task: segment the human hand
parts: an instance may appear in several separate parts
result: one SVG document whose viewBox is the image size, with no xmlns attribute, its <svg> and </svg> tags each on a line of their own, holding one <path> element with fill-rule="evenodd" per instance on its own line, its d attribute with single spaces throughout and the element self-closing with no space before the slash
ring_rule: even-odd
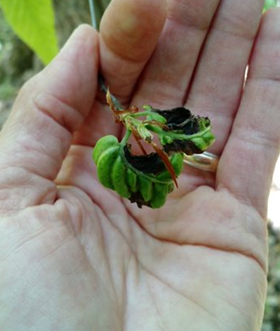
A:
<svg viewBox="0 0 280 331">
<path fill-rule="evenodd" d="M 189 1 L 168 0 L 167 12 L 162 0 L 114 0 L 105 15 L 101 28 L 101 38 L 89 27 L 79 28 L 55 60 L 43 71 L 23 87 L 0 137 L 1 168 L 0 189 L 0 329 L 16 331 L 51 330 L 111 330 L 155 331 L 160 330 L 254 331 L 260 328 L 265 298 L 267 260 L 266 225 L 266 205 L 272 172 L 279 148 L 280 101 L 279 92 L 280 13 L 277 9 L 264 16 L 257 38 L 263 2 L 259 0 L 237 1 L 221 1 L 215 0 Z M 99 64 L 109 88 L 123 103 L 146 104 L 165 109 L 184 104 L 196 114 L 210 116 L 217 139 L 211 151 L 221 156 L 216 176 L 186 167 L 185 173 L 180 176 L 179 189 L 171 195 L 165 207 L 158 210 L 140 209 L 102 187 L 95 178 L 95 169 L 91 156 L 95 141 L 105 134 L 121 135 L 121 127 L 114 124 L 111 115 L 95 95 Z M 250 62 L 250 70 L 245 90 L 242 89 L 245 68 Z"/>
</svg>

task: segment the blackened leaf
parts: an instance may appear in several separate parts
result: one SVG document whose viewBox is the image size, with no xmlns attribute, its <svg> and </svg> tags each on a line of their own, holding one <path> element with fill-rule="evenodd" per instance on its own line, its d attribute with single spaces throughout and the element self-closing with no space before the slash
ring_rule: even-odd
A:
<svg viewBox="0 0 280 331">
<path fill-rule="evenodd" d="M 153 109 L 153 112 L 155 112 L 159 114 L 165 118 L 169 124 L 173 123 L 175 124 L 179 124 L 192 116 L 191 111 L 183 107 L 177 107 L 169 110 L 163 110 Z"/>
<path fill-rule="evenodd" d="M 134 194 L 133 192 L 129 199 L 131 203 L 137 203 L 137 206 L 140 208 L 142 208 L 143 204 L 145 206 L 150 206 L 150 202 L 145 202 L 145 201 L 142 196 L 140 192 L 135 192 Z"/>
<path fill-rule="evenodd" d="M 130 147 L 130 145 L 126 145 L 124 148 L 124 155 L 128 163 L 129 163 L 136 169 L 146 174 L 152 174 L 156 175 L 162 171 L 165 170 L 165 166 L 163 161 L 161 159 L 157 153 L 151 153 L 147 155 L 135 155 L 131 154 Z"/>
<path fill-rule="evenodd" d="M 191 114 L 190 110 L 187 109 L 183 107 L 179 107 L 169 110 L 152 110 L 155 112 L 159 114 L 164 117 L 167 121 L 166 125 L 168 128 L 170 130 L 183 133 L 187 135 L 190 135 L 198 132 L 199 130 L 199 117 L 196 117 Z"/>
<path fill-rule="evenodd" d="M 173 134 L 183 134 L 189 136 L 202 132 L 208 128 L 210 129 L 211 124 L 209 118 L 205 117 L 195 116 L 191 114 L 190 110 L 183 107 L 180 107 L 169 110 L 159 110 L 153 109 L 153 111 L 159 114 L 165 118 L 167 122 L 165 124 L 167 128 L 166 131 L 172 131 Z M 177 139 L 175 138 L 170 141 L 166 140 L 166 142 L 162 143 L 164 147 L 164 151 L 169 155 L 175 152 L 183 152 L 188 155 L 196 154 L 201 153 L 213 142 L 213 139 L 206 139 L 205 142 L 203 137 L 200 137 L 199 144 L 197 137 L 196 140 L 191 138 L 187 139 Z"/>
<path fill-rule="evenodd" d="M 202 150 L 195 145 L 191 140 L 186 141 L 184 140 L 174 140 L 172 143 L 164 145 L 164 151 L 169 155 L 175 152 L 182 152 L 188 155 L 198 154 L 203 152 L 203 150 Z"/>
</svg>

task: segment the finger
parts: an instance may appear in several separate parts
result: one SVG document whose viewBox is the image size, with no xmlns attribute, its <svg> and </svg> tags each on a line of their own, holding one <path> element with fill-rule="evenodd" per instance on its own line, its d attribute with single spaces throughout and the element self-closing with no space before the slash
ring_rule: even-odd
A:
<svg viewBox="0 0 280 331">
<path fill-rule="evenodd" d="M 203 44 L 212 21 L 220 1 L 218 0 L 202 0 L 198 1 L 188 0 L 179 1 L 175 0 L 168 0 L 168 6 L 167 19 L 162 33 L 159 40 L 157 48 L 144 72 L 141 82 L 137 90 L 137 98 L 134 99 L 133 104 L 137 104 L 148 103 L 155 107 L 165 107 L 165 109 L 178 106 L 183 104 L 185 96 L 187 90 Z"/>
<path fill-rule="evenodd" d="M 216 142 L 210 150 L 215 153 L 220 154 L 228 137 L 234 116 L 240 101 L 240 96 L 243 86 L 245 69 L 248 63 L 252 47 L 260 22 L 263 5 L 263 0 L 247 0 L 249 1 L 238 0 L 234 1 L 224 0 L 221 4 L 208 36 L 207 41 L 201 56 L 190 92 L 187 98 L 187 106 L 199 115 L 209 116 L 212 122 L 216 138 Z"/>
<path fill-rule="evenodd" d="M 166 5 L 164 0 L 143 0 L 139 1 L 121 0 L 114 0 L 110 4 L 103 16 L 100 28 L 100 70 L 110 91 L 119 99 L 124 106 L 129 103 L 133 89 L 139 76 L 155 48 L 165 20 L 166 14 Z M 116 125 L 114 121 L 107 105 L 104 105 L 104 99 L 98 100 L 97 96 L 97 100 L 94 106 L 94 112 L 91 112 L 82 126 L 80 132 L 76 132 L 74 140 L 75 144 L 93 146 L 102 135 L 112 134 L 121 138 L 123 129 L 121 125 Z M 93 126 L 99 129 L 94 131 Z"/>
<path fill-rule="evenodd" d="M 242 99 L 240 107 L 235 120 L 230 138 L 226 146 L 220 162 L 217 175 L 218 190 L 226 190 L 242 201 L 256 208 L 258 212 L 265 216 L 268 195 L 273 171 L 276 160 L 279 153 L 280 137 L 280 95 L 279 91 L 280 87 L 280 10 L 276 9 L 267 13 L 263 18 L 258 38 L 251 57 L 249 76 Z"/>
<path fill-rule="evenodd" d="M 102 20 L 100 30 L 101 37 L 100 44 L 100 60 L 101 70 L 106 82 L 110 87 L 111 92 L 123 102 L 127 102 L 137 80 L 145 65 L 149 59 L 155 48 L 166 18 L 166 4 L 164 0 L 140 0 L 136 1 L 126 0 L 113 0 L 107 9 Z"/>
<path fill-rule="evenodd" d="M 56 177 L 65 156 L 70 146 L 73 132 L 80 126 L 92 105 L 97 82 L 97 57 L 98 41 L 97 34 L 91 27 L 83 26 L 76 30 L 63 49 L 50 65 L 26 84 L 22 89 L 16 101 L 11 115 L 1 133 L 0 146 L 1 155 L 0 168 L 18 167 L 23 168 L 29 172 L 52 180 Z"/>
<path fill-rule="evenodd" d="M 119 99 L 124 106 L 129 103 L 130 95 L 133 90 L 137 80 L 155 47 L 166 17 L 166 5 L 164 0 L 143 0 L 139 1 L 121 0 L 114 0 L 110 4 L 103 16 L 100 28 L 100 69 L 107 85 L 112 93 Z M 97 96 L 97 100 L 94 106 L 94 112 L 90 112 L 80 131 L 75 134 L 74 140 L 75 144 L 91 146 L 103 135 L 111 134 L 121 137 L 123 129 L 121 125 L 116 125 L 110 112 L 108 106 L 104 103 L 104 99 L 99 100 Z M 99 129 L 93 131 L 93 126 Z"/>
</svg>

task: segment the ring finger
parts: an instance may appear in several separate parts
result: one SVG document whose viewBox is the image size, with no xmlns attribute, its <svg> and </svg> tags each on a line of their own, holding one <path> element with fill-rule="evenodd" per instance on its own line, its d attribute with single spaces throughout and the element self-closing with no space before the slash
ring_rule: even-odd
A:
<svg viewBox="0 0 280 331">
<path fill-rule="evenodd" d="M 203 116 L 207 116 L 211 119 L 216 139 L 216 143 L 212 146 L 211 151 L 217 154 L 221 153 L 227 140 L 237 108 L 238 108 L 243 87 L 245 71 L 247 66 L 252 48 L 260 23 L 263 5 L 263 0 L 237 0 L 233 1 L 229 0 L 223 0 L 220 6 L 210 31 L 198 65 L 190 91 L 187 97 L 186 104 L 193 112 Z"/>
</svg>

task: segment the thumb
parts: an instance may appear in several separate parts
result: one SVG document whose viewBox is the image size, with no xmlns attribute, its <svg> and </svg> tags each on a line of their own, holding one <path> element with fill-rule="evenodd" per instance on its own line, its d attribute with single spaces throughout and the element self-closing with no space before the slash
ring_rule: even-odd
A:
<svg viewBox="0 0 280 331">
<path fill-rule="evenodd" d="M 73 132 L 77 130 L 90 110 L 94 100 L 97 83 L 98 59 L 98 35 L 91 27 L 84 25 L 76 30 L 55 59 L 41 72 L 24 85 L 20 92 L 9 117 L 0 134 L 0 169 L 11 168 L 20 168 L 29 172 L 51 180 L 55 179 L 71 143 Z"/>
</svg>

